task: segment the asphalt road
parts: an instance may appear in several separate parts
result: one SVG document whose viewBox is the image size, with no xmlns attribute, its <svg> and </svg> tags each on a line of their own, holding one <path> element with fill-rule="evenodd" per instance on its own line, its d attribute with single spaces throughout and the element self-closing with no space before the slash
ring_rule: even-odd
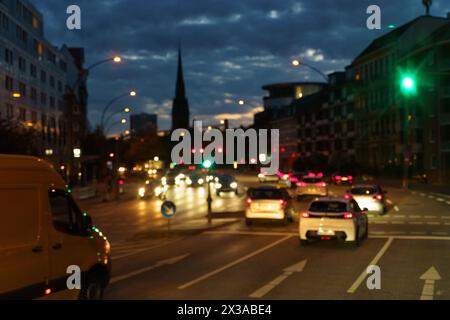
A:
<svg viewBox="0 0 450 320">
<path fill-rule="evenodd" d="M 240 196 L 228 195 L 218 198 L 213 195 L 214 224 L 208 229 L 206 217 L 206 192 L 204 188 L 192 189 L 180 188 L 169 191 L 168 198 L 176 203 L 178 210 L 167 234 L 167 220 L 160 216 L 160 200 L 141 201 L 137 199 L 99 205 L 88 209 L 95 222 L 112 242 L 113 268 L 113 278 L 105 294 L 105 299 L 343 299 L 450 299 L 450 198 L 426 192 L 410 192 L 388 187 L 389 211 L 384 217 L 369 214 L 370 236 L 358 249 L 336 242 L 315 243 L 307 247 L 299 246 L 297 221 L 287 226 L 270 223 L 262 223 L 247 227 L 244 222 L 243 215 L 245 187 L 259 185 L 254 177 L 237 177 L 242 187 Z M 366 282 L 368 278 L 367 268 L 372 265 L 378 266 L 381 274 L 381 289 L 369 289 Z M 347 187 L 330 187 L 333 195 L 342 195 Z M 307 201 L 296 203 L 297 212 L 301 212 L 309 205 Z"/>
</svg>

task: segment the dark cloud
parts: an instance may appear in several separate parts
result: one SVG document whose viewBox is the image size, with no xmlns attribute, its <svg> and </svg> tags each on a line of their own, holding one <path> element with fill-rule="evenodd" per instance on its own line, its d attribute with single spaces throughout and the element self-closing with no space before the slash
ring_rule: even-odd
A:
<svg viewBox="0 0 450 320">
<path fill-rule="evenodd" d="M 369 31 L 366 27 L 366 8 L 375 2 L 366 0 L 228 0 L 98 0 L 92 1 L 40 0 L 32 1 L 44 15 L 46 35 L 52 43 L 59 45 L 82 46 L 86 48 L 88 64 L 116 53 L 128 57 L 122 65 L 105 65 L 93 71 L 89 82 L 90 98 L 90 121 L 95 124 L 98 120 L 101 109 L 113 96 L 134 88 L 139 92 L 139 98 L 121 102 L 131 105 L 135 111 L 156 111 L 160 116 L 160 127 L 167 129 L 170 125 L 170 102 L 174 94 L 176 67 L 176 51 L 179 41 L 183 45 L 187 91 L 193 117 L 214 121 L 217 114 L 245 114 L 243 121 L 249 121 L 252 109 L 261 102 L 263 84 L 282 81 L 321 80 L 318 76 L 306 70 L 292 70 L 289 63 L 290 58 L 301 55 L 323 71 L 341 70 L 376 37 L 387 31 L 387 24 L 400 25 L 423 13 L 422 0 L 376 1 L 382 10 L 383 31 Z M 66 8 L 72 4 L 80 5 L 82 12 L 82 31 L 70 31 L 65 28 Z M 434 1 L 432 13 L 442 16 L 449 10 L 442 1 Z M 241 97 L 249 101 L 249 106 L 242 108 L 235 102 Z"/>
</svg>

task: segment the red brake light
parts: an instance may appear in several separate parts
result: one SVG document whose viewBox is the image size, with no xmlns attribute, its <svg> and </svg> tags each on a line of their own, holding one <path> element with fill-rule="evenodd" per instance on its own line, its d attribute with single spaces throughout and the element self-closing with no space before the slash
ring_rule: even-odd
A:
<svg viewBox="0 0 450 320">
<path fill-rule="evenodd" d="M 321 187 L 325 187 L 328 185 L 324 182 L 320 182 L 316 184 L 317 186 Z"/>
<path fill-rule="evenodd" d="M 303 218 L 309 218 L 309 213 L 307 212 L 303 212 L 302 215 Z"/>
<path fill-rule="evenodd" d="M 348 178 L 349 180 L 353 180 L 353 176 L 348 176 Z"/>
<path fill-rule="evenodd" d="M 340 180 L 343 178 L 340 176 L 336 176 L 335 178 L 336 180 Z"/>
<path fill-rule="evenodd" d="M 378 194 L 373 197 L 373 198 L 377 200 L 382 200 L 383 198 L 384 197 L 380 194 Z"/>
<path fill-rule="evenodd" d="M 353 197 L 349 194 L 345 194 L 344 197 L 346 199 L 352 199 Z"/>
<path fill-rule="evenodd" d="M 246 201 L 249 206 L 252 202 L 252 199 L 251 198 L 247 198 L 247 201 Z"/>
<path fill-rule="evenodd" d="M 282 199 L 280 199 L 280 202 L 279 200 L 281 206 L 283 206 L 287 205 L 287 201 L 286 201 Z"/>
<path fill-rule="evenodd" d="M 317 177 L 322 178 L 323 177 L 323 173 L 319 173 L 318 172 Z"/>
<path fill-rule="evenodd" d="M 119 185 L 124 185 L 124 180 L 119 180 Z"/>
<path fill-rule="evenodd" d="M 307 186 L 307 184 L 303 182 L 300 182 L 298 183 L 297 184 L 298 187 L 303 187 Z"/>
<path fill-rule="evenodd" d="M 344 219 L 353 219 L 353 214 L 351 213 L 345 213 L 344 215 Z"/>
</svg>

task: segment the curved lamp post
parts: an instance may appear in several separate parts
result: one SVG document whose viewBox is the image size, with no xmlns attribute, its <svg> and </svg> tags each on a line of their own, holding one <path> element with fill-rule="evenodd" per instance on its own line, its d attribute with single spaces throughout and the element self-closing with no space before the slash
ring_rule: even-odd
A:
<svg viewBox="0 0 450 320">
<path fill-rule="evenodd" d="M 320 70 L 317 68 L 302 61 L 298 59 L 294 59 L 291 63 L 293 67 L 299 68 L 298 67 L 304 66 L 312 70 L 318 74 L 325 79 L 325 80 L 328 84 L 329 80 L 328 77 Z"/>
<path fill-rule="evenodd" d="M 101 120 L 100 123 L 100 127 L 103 129 L 105 126 L 105 117 L 106 113 L 111 106 L 117 101 L 122 98 L 128 96 L 134 97 L 138 95 L 137 94 L 136 91 L 131 91 L 122 94 L 114 98 L 107 103 L 102 112 Z"/>
</svg>

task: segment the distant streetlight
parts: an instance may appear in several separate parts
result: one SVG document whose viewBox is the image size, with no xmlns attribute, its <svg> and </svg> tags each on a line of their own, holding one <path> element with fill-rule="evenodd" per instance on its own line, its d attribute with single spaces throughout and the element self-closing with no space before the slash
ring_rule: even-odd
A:
<svg viewBox="0 0 450 320">
<path fill-rule="evenodd" d="M 122 58 L 119 56 L 115 56 L 113 59 L 113 60 L 115 63 L 119 63 L 122 62 Z"/>
<path fill-rule="evenodd" d="M 12 95 L 12 97 L 17 99 L 22 97 L 21 93 L 19 92 L 13 92 Z"/>
<path fill-rule="evenodd" d="M 126 107 L 125 106 L 124 111 L 125 113 L 129 113 L 131 111 L 130 108 Z"/>
<path fill-rule="evenodd" d="M 322 71 L 315 67 L 304 62 L 299 59 L 293 59 L 291 62 L 292 66 L 296 68 L 303 66 L 304 66 L 314 71 L 322 77 L 323 77 L 328 84 L 329 81 L 327 75 L 325 75 Z"/>
<path fill-rule="evenodd" d="M 245 105 L 245 100 L 242 99 L 238 101 L 238 104 L 242 106 Z"/>
<path fill-rule="evenodd" d="M 79 148 L 74 148 L 73 150 L 73 154 L 74 158 L 81 158 L 81 149 Z"/>
<path fill-rule="evenodd" d="M 115 154 L 114 153 L 110 153 L 109 156 L 110 158 L 114 158 Z"/>
<path fill-rule="evenodd" d="M 127 122 L 127 120 L 125 119 L 121 119 L 121 123 L 124 124 L 128 123 Z"/>
<path fill-rule="evenodd" d="M 158 162 L 159 161 L 159 157 L 157 156 L 155 156 L 154 159 L 155 162 Z"/>
<path fill-rule="evenodd" d="M 45 149 L 45 155 L 48 156 L 52 156 L 54 152 L 53 149 Z"/>
<path fill-rule="evenodd" d="M 103 108 L 100 124 L 100 126 L 102 129 L 103 130 L 105 126 L 106 125 L 105 120 L 106 113 L 111 106 L 118 100 L 124 97 L 128 96 L 132 97 L 136 97 L 137 96 L 137 92 L 133 90 L 122 94 L 116 97 L 109 101 L 107 105 Z"/>
</svg>

